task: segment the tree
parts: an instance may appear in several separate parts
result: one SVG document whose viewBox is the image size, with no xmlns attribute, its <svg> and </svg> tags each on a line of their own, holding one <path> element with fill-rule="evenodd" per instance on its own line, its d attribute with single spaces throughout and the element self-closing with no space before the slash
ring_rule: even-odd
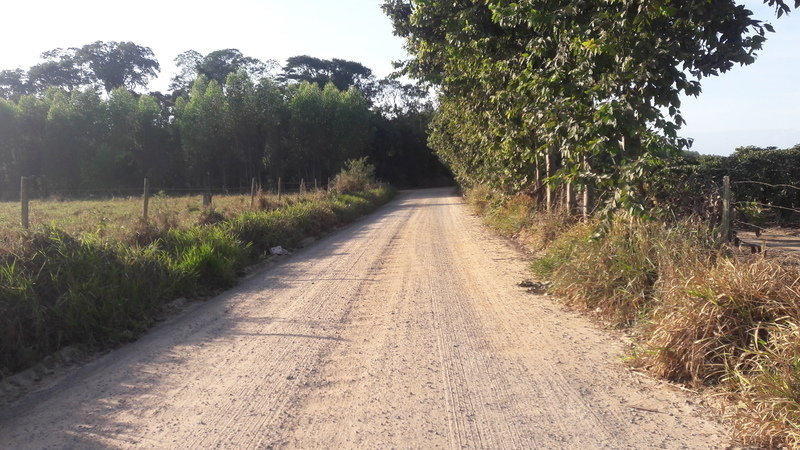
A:
<svg viewBox="0 0 800 450">
<path fill-rule="evenodd" d="M 174 60 L 178 71 L 171 81 L 169 88 L 173 92 L 177 91 L 182 94 L 190 88 L 193 82 L 198 77 L 198 68 L 203 59 L 203 55 L 194 50 L 189 50 L 179 54 Z"/>
<path fill-rule="evenodd" d="M 288 172 L 294 173 L 298 177 L 324 179 L 338 172 L 346 160 L 366 156 L 373 132 L 370 121 L 371 114 L 368 104 L 359 91 L 353 88 L 347 91 L 339 91 L 331 82 L 322 88 L 315 84 L 302 82 L 291 95 L 288 102 L 289 117 L 290 145 Z"/>
<path fill-rule="evenodd" d="M 150 48 L 137 45 L 132 42 L 107 42 L 97 41 L 74 50 L 75 60 L 86 67 L 91 79 L 100 82 L 108 94 L 114 89 L 122 87 L 132 91 L 137 87 L 146 87 L 150 80 L 155 77 L 160 70 L 160 66 Z"/>
<path fill-rule="evenodd" d="M 16 164 L 17 139 L 19 138 L 18 127 L 18 108 L 16 104 L 8 100 L 0 99 L 0 190 L 7 192 L 15 183 L 18 175 Z"/>
<path fill-rule="evenodd" d="M 201 74 L 210 80 L 216 80 L 220 85 L 224 85 L 229 75 L 243 70 L 251 78 L 262 78 L 274 64 L 274 61 L 263 62 L 255 58 L 245 56 L 237 49 L 230 48 L 214 51 L 204 56 L 197 51 L 189 50 L 178 55 L 175 60 L 179 71 L 173 79 L 170 88 L 174 90 L 186 90 L 195 78 Z"/>
<path fill-rule="evenodd" d="M 371 70 L 359 63 L 340 59 L 325 60 L 305 55 L 289 57 L 279 78 L 284 81 L 313 83 L 322 88 L 330 82 L 339 90 L 346 90 L 353 87 L 361 91 L 364 97 L 371 99 L 375 93 L 375 80 Z"/>
<path fill-rule="evenodd" d="M 771 27 L 752 17 L 752 12 L 730 0 L 708 2 L 704 0 L 649 2 L 588 0 L 579 2 L 532 0 L 521 2 L 499 0 L 458 2 L 387 0 L 383 6 L 394 22 L 396 33 L 404 37 L 412 58 L 403 65 L 403 72 L 439 88 L 442 108 L 435 122 L 432 143 L 468 182 L 486 182 L 514 192 L 541 183 L 540 173 L 552 180 L 602 183 L 607 187 L 612 203 L 632 205 L 641 197 L 641 181 L 652 161 L 690 143 L 676 134 L 684 121 L 680 114 L 680 94 L 698 95 L 701 78 L 729 71 L 735 64 L 751 64 Z M 789 11 L 783 0 L 765 0 L 779 11 Z M 544 161 L 557 161 L 561 168 L 557 173 L 553 164 L 545 167 Z M 463 150 L 452 146 L 471 145 Z"/>
<path fill-rule="evenodd" d="M 433 110 L 433 105 L 426 90 L 419 85 L 407 83 L 403 83 L 398 80 L 390 78 L 378 80 L 376 86 L 374 100 L 377 108 L 381 113 L 387 116 L 394 116 L 403 115 L 408 113 L 428 111 Z"/>
<path fill-rule="evenodd" d="M 239 181 L 247 181 L 260 175 L 263 164 L 264 138 L 262 127 L 264 121 L 257 100 L 255 86 L 250 78 L 243 69 L 238 72 L 229 74 L 225 86 L 225 92 L 226 110 L 228 114 L 227 120 L 229 124 L 232 138 L 232 145 L 235 149 L 235 153 L 242 156 L 245 164 L 244 179 Z"/>
<path fill-rule="evenodd" d="M 74 49 L 65 50 L 58 48 L 42 53 L 41 57 L 44 61 L 31 67 L 27 73 L 27 79 L 28 91 L 40 93 L 44 93 L 49 87 L 54 86 L 70 91 L 86 84 L 87 82 L 87 77 L 74 55 Z"/>
<path fill-rule="evenodd" d="M 45 94 L 44 100 L 49 106 L 45 128 L 41 165 L 38 173 L 45 176 L 55 187 L 65 189 L 76 189 L 88 186 L 96 186 L 98 175 L 95 162 L 102 145 L 104 132 L 104 113 L 99 95 L 93 90 L 77 90 L 67 93 L 55 88 L 50 88 Z"/>
<path fill-rule="evenodd" d="M 228 180 L 227 175 L 232 166 L 231 162 L 239 156 L 234 154 L 230 145 L 229 121 L 227 119 L 228 113 L 222 87 L 214 80 L 209 80 L 204 76 L 200 76 L 194 83 L 188 99 L 181 97 L 176 104 L 176 112 L 182 145 L 187 163 L 188 178 L 193 184 L 202 186 L 209 182 L 226 186 Z"/>
<path fill-rule="evenodd" d="M 16 69 L 14 70 L 6 70 L 0 71 L 0 98 L 2 98 L 16 101 L 23 95 L 29 93 L 29 88 L 25 73 L 22 69 Z"/>
</svg>

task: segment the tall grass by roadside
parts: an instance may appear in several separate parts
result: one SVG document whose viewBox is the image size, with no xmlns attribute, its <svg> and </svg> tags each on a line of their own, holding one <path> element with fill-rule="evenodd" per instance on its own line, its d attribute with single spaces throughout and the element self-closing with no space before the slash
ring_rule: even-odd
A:
<svg viewBox="0 0 800 450">
<path fill-rule="evenodd" d="M 494 196 L 486 188 L 468 192 L 467 199 L 491 226 L 526 243 L 539 253 L 532 263 L 532 271 L 539 277 L 553 282 L 552 291 L 573 307 L 590 311 L 614 326 L 630 328 L 636 338 L 633 362 L 656 375 L 699 388 L 713 386 L 731 397 L 736 436 L 744 445 L 765 446 L 800 446 L 800 262 L 796 259 L 777 259 L 741 254 L 734 249 L 716 247 L 714 231 L 700 221 L 686 220 L 667 223 L 618 217 L 607 233 L 597 234 L 598 224 L 577 222 L 557 213 L 538 212 L 531 200 L 520 197 L 505 199 Z"/>
<path fill-rule="evenodd" d="M 97 347 L 111 346 L 133 339 L 152 324 L 165 303 L 178 297 L 202 294 L 233 285 L 242 268 L 260 259 L 274 246 L 294 247 L 304 238 L 317 235 L 338 225 L 348 222 L 388 201 L 395 194 L 390 187 L 380 186 L 362 192 L 329 195 L 321 194 L 299 197 L 274 210 L 248 212 L 227 217 L 223 215 L 205 225 L 169 226 L 137 224 L 134 231 L 120 239 L 111 239 L 98 233 L 70 234 L 50 226 L 41 226 L 8 238 L 11 244 L 0 251 L 0 376 L 28 367 L 46 355 L 68 345 L 79 343 Z"/>
</svg>

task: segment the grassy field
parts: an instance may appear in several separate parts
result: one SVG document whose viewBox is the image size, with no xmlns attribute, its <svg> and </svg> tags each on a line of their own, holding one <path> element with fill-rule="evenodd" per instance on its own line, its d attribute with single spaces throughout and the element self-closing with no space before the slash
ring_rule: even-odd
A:
<svg viewBox="0 0 800 450">
<path fill-rule="evenodd" d="M 151 205 L 151 221 L 141 222 L 141 201 L 137 198 L 96 201 L 32 202 L 31 229 L 24 232 L 18 224 L 19 205 L 8 203 L 1 205 L 0 215 L 3 219 L 0 238 L 5 241 L 0 249 L 0 377 L 29 367 L 48 355 L 66 346 L 80 344 L 95 348 L 113 346 L 133 339 L 149 327 L 158 316 L 164 304 L 177 298 L 208 294 L 235 284 L 244 267 L 268 255 L 271 247 L 279 245 L 291 249 L 307 237 L 317 236 L 373 210 L 390 199 L 395 192 L 388 186 L 371 186 L 347 193 L 320 192 L 282 197 L 267 195 L 258 197 L 255 207 L 250 209 L 250 196 L 215 196 L 213 209 L 201 208 L 201 197 L 155 198 Z"/>
<path fill-rule="evenodd" d="M 58 229 L 73 235 L 91 233 L 104 238 L 126 240 L 135 232 L 140 225 L 142 213 L 142 197 L 138 196 L 98 199 L 76 200 L 48 199 L 37 199 L 30 202 L 30 222 L 33 229 L 46 226 Z M 180 196 L 167 196 L 162 194 L 151 196 L 149 204 L 149 217 L 152 224 L 161 228 L 186 227 L 203 223 L 209 218 L 202 205 L 202 195 Z M 215 195 L 212 202 L 213 210 L 222 217 L 232 217 L 250 211 L 250 195 Z M 0 239 L 18 235 L 21 230 L 20 221 L 20 202 L 0 202 Z M 305 195 L 295 194 L 284 195 L 279 199 L 275 194 L 262 194 L 257 197 L 256 207 L 260 210 L 273 209 L 318 197 L 325 194 L 311 192 Z"/>
</svg>

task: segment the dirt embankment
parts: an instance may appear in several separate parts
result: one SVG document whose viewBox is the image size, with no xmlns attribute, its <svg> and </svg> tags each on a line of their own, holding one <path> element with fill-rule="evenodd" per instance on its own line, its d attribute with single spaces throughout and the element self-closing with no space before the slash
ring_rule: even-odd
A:
<svg viewBox="0 0 800 450">
<path fill-rule="evenodd" d="M 266 269 L 231 291 L 154 330 L 135 343 L 104 356 L 0 412 L 0 448 L 90 447 L 232 448 L 247 447 L 528 447 L 726 447 L 726 429 L 702 416 L 704 412 L 690 396 L 627 370 L 620 360 L 625 351 L 620 339 L 556 305 L 550 298 L 529 294 L 515 284 L 526 276 L 526 261 L 519 252 L 481 226 L 450 189 L 411 191 L 374 214 L 290 256 L 276 267 Z"/>
</svg>

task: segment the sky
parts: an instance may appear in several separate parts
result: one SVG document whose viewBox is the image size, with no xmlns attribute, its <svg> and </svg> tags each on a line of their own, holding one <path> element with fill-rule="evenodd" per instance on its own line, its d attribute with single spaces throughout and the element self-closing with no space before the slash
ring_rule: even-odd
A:
<svg viewBox="0 0 800 450">
<path fill-rule="evenodd" d="M 390 21 L 380 10 L 381 0 L 229 0 L 211 3 L 179 0 L 138 0 L 133 4 L 106 0 L 36 1 L 10 0 L 2 7 L 5 19 L 0 31 L 0 69 L 26 68 L 37 63 L 42 52 L 56 48 L 78 47 L 96 41 L 130 41 L 152 48 L 162 68 L 161 75 L 149 86 L 154 90 L 165 90 L 175 70 L 173 59 L 181 52 L 192 49 L 204 54 L 223 48 L 239 48 L 245 55 L 264 60 L 273 59 L 283 63 L 287 57 L 305 54 L 325 59 L 339 58 L 357 61 L 373 69 L 377 76 L 384 77 L 392 71 L 391 62 L 406 58 L 401 39 L 393 35 Z M 780 20 L 757 0 L 746 0 L 745 5 L 776 27 L 754 65 L 737 68 L 721 76 L 702 80 L 703 93 L 697 98 L 685 98 L 681 107 L 687 123 L 681 134 L 694 139 L 693 150 L 708 154 L 730 154 L 736 147 L 748 145 L 787 147 L 800 143 L 800 20 L 800 10 Z"/>
<path fill-rule="evenodd" d="M 800 144 L 800 9 L 777 20 L 773 11 L 758 1 L 744 1 L 745 5 L 754 12 L 755 17 L 771 23 L 775 29 L 775 33 L 767 33 L 767 40 L 753 65 L 737 67 L 722 75 L 701 80 L 702 92 L 698 98 L 684 98 L 682 104 L 683 117 L 688 122 L 681 131 L 681 135 L 695 139 L 692 150 L 705 154 L 730 154 L 738 147 L 752 145 L 785 148 Z"/>
</svg>

